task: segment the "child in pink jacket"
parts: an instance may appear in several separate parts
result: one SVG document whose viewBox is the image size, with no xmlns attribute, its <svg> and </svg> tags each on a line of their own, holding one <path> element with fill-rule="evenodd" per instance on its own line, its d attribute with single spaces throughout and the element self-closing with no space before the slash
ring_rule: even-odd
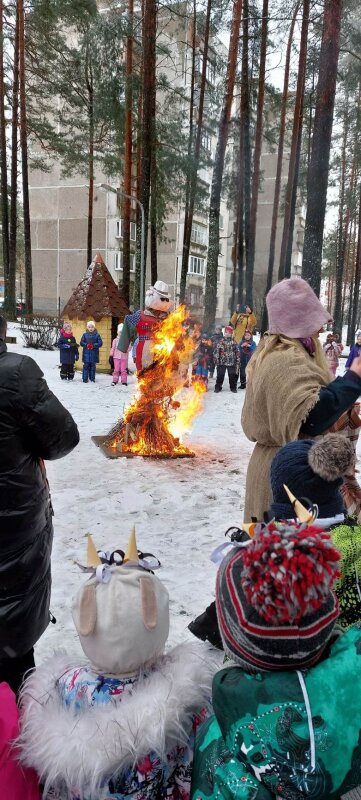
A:
<svg viewBox="0 0 361 800">
<path fill-rule="evenodd" d="M 117 337 L 113 340 L 109 355 L 113 358 L 114 362 L 114 370 L 112 376 L 112 386 L 117 385 L 119 380 L 119 375 L 121 378 L 121 385 L 127 385 L 127 376 L 128 356 L 128 352 L 122 354 L 117 348 L 117 346 L 121 332 L 123 327 L 123 323 L 119 323 L 117 330 Z"/>
<path fill-rule="evenodd" d="M 14 694 L 7 683 L 1 682 L 0 687 L 0 800 L 40 800 L 40 794 L 38 782 L 35 772 L 31 769 L 21 766 L 17 759 L 17 751 L 13 744 L 19 733 L 19 714 Z"/>
<path fill-rule="evenodd" d="M 335 377 L 337 369 L 339 365 L 339 357 L 342 353 L 343 347 L 336 339 L 334 333 L 329 333 L 323 347 L 325 354 L 326 359 L 331 372 Z"/>
</svg>

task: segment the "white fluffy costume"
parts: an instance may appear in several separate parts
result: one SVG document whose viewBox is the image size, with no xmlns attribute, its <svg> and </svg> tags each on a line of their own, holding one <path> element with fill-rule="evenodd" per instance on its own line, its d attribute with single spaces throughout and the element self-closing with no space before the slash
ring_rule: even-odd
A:
<svg viewBox="0 0 361 800">
<path fill-rule="evenodd" d="M 134 800 L 189 800 L 193 756 L 194 734 L 198 724 L 207 714 L 212 678 L 217 666 L 207 647 L 195 643 L 179 645 L 164 655 L 169 619 L 168 594 L 162 583 L 147 568 L 146 557 L 138 556 L 133 542 L 133 556 L 128 550 L 121 565 L 95 563 L 96 574 L 83 586 L 73 602 L 73 616 L 83 648 L 92 659 L 82 663 L 63 652 L 59 652 L 37 669 L 26 681 L 22 694 L 22 730 L 19 744 L 23 763 L 35 767 L 44 786 L 44 796 L 52 800 L 98 800 L 130 798 Z"/>
</svg>

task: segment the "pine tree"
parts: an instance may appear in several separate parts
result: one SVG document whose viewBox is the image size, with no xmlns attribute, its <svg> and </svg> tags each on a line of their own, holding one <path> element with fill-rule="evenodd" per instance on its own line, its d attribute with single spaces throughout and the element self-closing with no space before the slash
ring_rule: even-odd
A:
<svg viewBox="0 0 361 800">
<path fill-rule="evenodd" d="M 327 194 L 330 153 L 336 85 L 338 60 L 339 55 L 342 6 L 342 0 L 325 0 L 324 13 L 316 103 L 311 156 L 307 184 L 307 208 L 303 256 L 302 275 L 310 284 L 318 295 L 320 291 L 322 252 L 322 248 Z"/>
<path fill-rule="evenodd" d="M 225 155 L 234 89 L 236 73 L 237 58 L 242 7 L 242 0 L 234 0 L 233 7 L 225 91 L 223 106 L 219 123 L 218 138 L 212 178 L 211 193 L 209 213 L 209 243 L 205 295 L 205 308 L 204 323 L 206 327 L 210 327 L 214 324 L 217 301 L 217 277 L 219 246 L 219 215 Z"/>
</svg>

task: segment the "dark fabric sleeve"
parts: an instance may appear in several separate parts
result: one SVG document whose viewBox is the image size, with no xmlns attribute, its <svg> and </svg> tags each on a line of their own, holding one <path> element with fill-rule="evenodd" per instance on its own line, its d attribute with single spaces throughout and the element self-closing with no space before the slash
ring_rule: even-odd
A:
<svg viewBox="0 0 361 800">
<path fill-rule="evenodd" d="M 334 380 L 326 387 L 321 388 L 318 402 L 310 412 L 307 417 L 301 428 L 301 432 L 313 436 L 321 434 L 334 424 L 340 416 L 352 406 L 357 400 L 361 392 L 361 379 L 354 372 L 350 371 L 343 377 L 339 377 Z"/>
<path fill-rule="evenodd" d="M 353 359 L 354 361 L 355 355 L 354 346 L 352 346 L 350 350 L 349 355 L 346 362 L 346 368 L 348 368 L 351 366 Z"/>
<path fill-rule="evenodd" d="M 24 439 L 29 450 L 35 457 L 47 460 L 53 460 L 67 455 L 79 442 L 79 434 L 77 426 L 71 415 L 50 390 L 38 365 L 30 357 L 24 357 L 19 368 L 19 377 L 20 389 L 16 404 L 16 411 Z"/>
</svg>

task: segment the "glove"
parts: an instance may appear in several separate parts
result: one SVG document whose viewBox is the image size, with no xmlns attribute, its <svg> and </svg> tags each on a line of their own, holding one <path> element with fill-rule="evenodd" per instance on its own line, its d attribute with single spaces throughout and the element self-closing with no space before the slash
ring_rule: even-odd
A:
<svg viewBox="0 0 361 800">
<path fill-rule="evenodd" d="M 114 369 L 114 358 L 111 356 L 109 356 L 109 362 L 110 366 Z"/>
<path fill-rule="evenodd" d="M 93 349 L 93 344 L 90 342 L 88 342 L 86 346 L 87 349 L 89 350 L 93 350 L 94 348 Z"/>
</svg>

